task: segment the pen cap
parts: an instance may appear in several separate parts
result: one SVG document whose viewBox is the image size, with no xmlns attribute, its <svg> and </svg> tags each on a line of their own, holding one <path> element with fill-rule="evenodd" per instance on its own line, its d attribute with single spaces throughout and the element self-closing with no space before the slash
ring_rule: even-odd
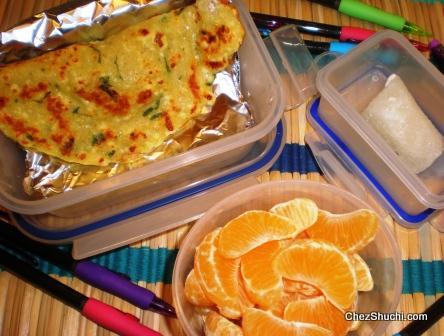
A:
<svg viewBox="0 0 444 336">
<path fill-rule="evenodd" d="M 296 108 L 317 93 L 315 82 L 317 72 L 317 68 L 309 51 L 299 33 L 295 25 L 287 25 L 270 33 L 270 37 L 265 39 L 264 42 L 280 75 L 284 92 L 286 110 Z"/>
</svg>

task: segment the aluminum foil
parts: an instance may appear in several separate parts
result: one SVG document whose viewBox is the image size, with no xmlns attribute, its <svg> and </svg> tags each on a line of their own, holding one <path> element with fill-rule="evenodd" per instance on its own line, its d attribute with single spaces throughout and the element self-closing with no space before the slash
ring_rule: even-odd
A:
<svg viewBox="0 0 444 336">
<path fill-rule="evenodd" d="M 244 130 L 255 123 L 239 88 L 240 80 L 240 71 L 239 58 L 235 56 L 231 65 L 217 75 L 212 87 L 217 98 L 214 105 L 209 109 L 208 113 L 190 121 L 166 140 L 163 144 L 150 153 L 146 153 L 130 163 L 110 165 L 106 167 L 90 166 L 68 163 L 42 153 L 26 150 L 26 170 L 23 185 L 25 192 L 35 199 L 49 196 L 60 193 L 110 177 L 128 170 L 141 167 L 151 162 L 171 156 Z M 73 43 L 102 39 L 131 25 L 159 14 L 194 3 L 194 0 L 109 0 L 93 1 L 77 0 L 34 16 L 7 32 L 1 33 L 0 40 L 0 65 L 29 58 L 54 49 Z"/>
</svg>

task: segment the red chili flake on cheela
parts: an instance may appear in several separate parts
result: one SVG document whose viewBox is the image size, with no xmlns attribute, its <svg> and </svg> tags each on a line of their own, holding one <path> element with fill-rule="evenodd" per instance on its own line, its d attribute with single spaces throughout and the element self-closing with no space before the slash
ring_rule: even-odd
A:
<svg viewBox="0 0 444 336">
<path fill-rule="evenodd" d="M 44 92 L 48 90 L 48 85 L 45 83 L 40 82 L 34 87 L 29 87 L 28 85 L 24 85 L 20 94 L 20 98 L 25 99 L 30 99 L 36 94 L 40 92 Z"/>
<path fill-rule="evenodd" d="M 16 134 L 16 136 L 22 135 L 25 134 L 31 134 L 34 138 L 37 133 L 38 135 L 38 130 L 35 128 L 26 126 L 24 122 L 22 120 L 13 118 L 13 117 L 6 115 L 5 115 L 2 120 L 4 124 L 6 124 L 10 126 Z"/>
<path fill-rule="evenodd" d="M 65 74 L 67 69 L 67 65 L 64 65 L 60 67 L 60 69 L 59 74 L 61 79 L 64 79 L 65 78 Z"/>
<path fill-rule="evenodd" d="M 62 147 L 60 148 L 60 152 L 64 155 L 66 155 L 70 154 L 72 150 L 74 145 L 75 139 L 73 136 L 70 136 L 67 141 L 63 143 Z"/>
<path fill-rule="evenodd" d="M 67 106 L 63 103 L 61 99 L 57 97 L 49 96 L 47 99 L 47 108 L 58 122 L 58 125 L 60 129 L 68 130 L 69 129 L 69 125 L 66 119 L 63 118 L 63 113 L 67 111 L 68 110 Z"/>
<path fill-rule="evenodd" d="M 7 104 L 9 100 L 7 97 L 0 97 L 0 109 L 3 109 Z"/>
<path fill-rule="evenodd" d="M 78 157 L 80 160 L 84 160 L 86 158 L 86 154 L 84 153 L 82 153 L 78 155 Z"/>
<path fill-rule="evenodd" d="M 155 36 L 154 42 L 161 48 L 162 48 L 164 44 L 163 45 L 162 37 L 163 39 L 163 34 L 159 32 L 157 32 Z"/>
<path fill-rule="evenodd" d="M 214 69 L 223 68 L 225 66 L 225 62 L 219 61 L 221 62 L 213 61 L 207 61 L 206 64 L 210 67 Z"/>
<path fill-rule="evenodd" d="M 219 39 L 220 40 L 224 42 L 228 42 L 229 38 L 229 35 L 230 31 L 228 27 L 224 25 L 219 26 L 216 33 Z"/>
<path fill-rule="evenodd" d="M 164 113 L 163 115 L 164 117 L 165 125 L 169 131 L 173 131 L 174 129 L 174 127 L 171 119 L 168 113 Z"/>
<path fill-rule="evenodd" d="M 129 136 L 132 141 L 136 141 L 139 137 L 141 137 L 145 139 L 147 138 L 147 137 L 145 133 L 140 131 L 135 131 L 131 132 Z"/>
<path fill-rule="evenodd" d="M 145 91 L 141 91 L 138 95 L 137 102 L 139 104 L 143 104 L 147 103 L 152 96 L 152 91 L 150 90 L 143 90 Z"/>
<path fill-rule="evenodd" d="M 108 140 L 116 138 L 116 137 L 112 130 L 106 130 L 104 133 L 105 139 Z"/>
<path fill-rule="evenodd" d="M 128 97 L 124 95 L 117 95 L 115 100 L 112 100 L 109 95 L 101 90 L 96 90 L 88 91 L 81 89 L 76 92 L 79 96 L 88 101 L 92 102 L 101 107 L 105 109 L 113 115 L 118 116 L 123 116 L 129 114 L 130 105 Z"/>
<path fill-rule="evenodd" d="M 134 145 L 130 147 L 129 150 L 131 153 L 134 153 L 136 149 L 136 146 Z"/>
<path fill-rule="evenodd" d="M 62 143 L 63 139 L 63 135 L 61 134 L 54 134 L 50 136 L 52 137 L 51 138 L 55 143 L 60 144 Z"/>
<path fill-rule="evenodd" d="M 199 99 L 199 92 L 200 88 L 197 81 L 196 76 L 195 67 L 193 64 L 192 69 L 192 73 L 188 80 L 188 85 L 190 88 L 194 97 L 197 99 Z"/>
<path fill-rule="evenodd" d="M 213 34 L 207 31 L 202 30 L 201 33 L 201 39 L 202 41 L 207 43 L 210 44 L 214 43 L 217 39 L 216 35 Z"/>
<path fill-rule="evenodd" d="M 141 35 L 145 36 L 149 34 L 149 30 L 144 28 L 142 29 L 140 29 L 139 32 Z"/>
</svg>

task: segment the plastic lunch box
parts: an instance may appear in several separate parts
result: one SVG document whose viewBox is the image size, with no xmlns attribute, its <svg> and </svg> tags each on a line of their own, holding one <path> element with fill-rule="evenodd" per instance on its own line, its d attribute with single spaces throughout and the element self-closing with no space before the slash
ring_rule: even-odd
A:
<svg viewBox="0 0 444 336">
<path fill-rule="evenodd" d="M 116 176 L 45 199 L 31 200 L 22 190 L 24 153 L 16 144 L 4 137 L 0 137 L 0 147 L 4 157 L 8 157 L 7 165 L 4 160 L 0 167 L 0 204 L 11 210 L 16 224 L 26 233 L 36 239 L 53 243 L 74 242 L 73 252 L 74 258 L 82 258 L 114 248 L 172 228 L 197 218 L 216 201 L 249 184 L 256 183 L 254 177 L 267 169 L 281 150 L 284 142 L 284 125 L 279 123 L 283 110 L 281 81 L 250 16 L 240 0 L 233 0 L 246 31 L 244 42 L 239 52 L 242 75 L 241 89 L 253 110 L 256 125 L 245 131 L 189 151 Z"/>
<path fill-rule="evenodd" d="M 318 72 L 317 79 L 317 87 L 321 94 L 321 98 L 314 101 L 308 110 L 308 119 L 320 137 L 317 139 L 310 134 L 307 140 L 318 162 L 326 175 L 361 194 L 363 189 L 368 189 L 384 209 L 393 215 L 398 222 L 408 227 L 417 227 L 428 219 L 439 231 L 444 231 L 444 218 L 439 210 L 444 209 L 444 153 L 427 169 L 419 174 L 412 174 L 388 145 L 360 115 L 369 103 L 383 88 L 386 80 L 393 72 L 401 77 L 418 104 L 440 132 L 444 133 L 444 76 L 431 64 L 400 34 L 390 31 L 383 31 L 364 42 L 348 54 L 334 61 Z M 360 187 L 353 186 L 353 176 L 359 176 Z"/>
<path fill-rule="evenodd" d="M 266 44 L 285 85 L 284 100 L 287 107 L 293 107 L 304 101 L 319 90 L 321 97 L 314 100 L 307 110 L 307 117 L 315 131 L 307 134 L 305 139 L 325 176 L 330 182 L 350 191 L 379 210 L 381 214 L 390 213 L 401 224 L 410 228 L 415 228 L 428 220 L 438 231 L 444 231 L 444 211 L 438 211 L 444 209 L 444 153 L 425 171 L 417 175 L 411 173 L 397 157 L 395 153 L 359 114 L 383 88 L 386 80 L 391 74 L 396 73 L 402 78 L 424 112 L 440 131 L 444 133 L 444 115 L 441 110 L 444 105 L 444 76 L 420 54 L 401 34 L 390 31 L 379 32 L 366 41 L 359 44 L 354 50 L 318 71 L 316 62 L 310 55 L 294 25 L 287 25 L 273 32 Z"/>
</svg>

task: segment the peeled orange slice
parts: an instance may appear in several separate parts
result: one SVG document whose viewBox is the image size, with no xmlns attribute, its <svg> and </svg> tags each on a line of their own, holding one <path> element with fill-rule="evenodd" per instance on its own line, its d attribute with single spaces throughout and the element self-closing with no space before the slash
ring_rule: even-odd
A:
<svg viewBox="0 0 444 336">
<path fill-rule="evenodd" d="M 262 336 L 266 335 L 293 336 L 333 336 L 333 334 L 328 330 L 317 325 L 308 323 L 287 321 L 275 316 L 269 312 L 264 311 L 253 308 L 249 308 L 245 310 L 242 322 L 242 328 L 245 336 Z"/>
<path fill-rule="evenodd" d="M 283 289 L 282 277 L 273 270 L 272 263 L 276 255 L 288 244 L 283 241 L 272 241 L 265 243 L 245 254 L 241 258 L 241 272 L 247 294 L 252 301 L 265 309 L 269 309 L 277 304 L 281 297 Z"/>
<path fill-rule="evenodd" d="M 357 254 L 353 254 L 351 258 L 355 270 L 357 281 L 357 287 L 358 291 L 371 291 L 373 288 L 374 284 L 372 276 L 370 270 L 368 266 L 362 258 Z"/>
<path fill-rule="evenodd" d="M 363 209 L 344 214 L 333 214 L 319 209 L 317 222 L 306 230 L 310 238 L 326 240 L 332 243 L 348 253 L 355 253 L 364 247 L 373 240 L 377 232 L 379 224 L 378 218 L 375 212 L 365 209 Z"/>
<path fill-rule="evenodd" d="M 285 239 L 295 237 L 299 232 L 298 228 L 293 222 L 286 218 L 264 211 L 248 211 L 228 222 L 221 230 L 218 246 L 219 251 L 221 255 L 227 258 L 237 258 L 268 241 Z"/>
<path fill-rule="evenodd" d="M 289 248 L 283 250 L 275 259 L 274 264 L 276 271 L 284 277 L 291 280 L 305 282 L 317 288 L 326 296 L 329 301 L 333 303 L 339 308 L 345 309 L 351 306 L 355 301 L 357 294 L 357 287 L 356 278 L 353 266 L 348 256 L 337 247 L 327 242 L 308 239 L 296 240 Z"/>
<path fill-rule="evenodd" d="M 311 298 L 304 300 L 294 301 L 288 304 L 284 312 L 284 319 L 290 321 L 295 321 L 315 324 L 333 332 L 334 336 L 346 335 L 351 326 L 351 321 L 347 321 L 344 317 L 344 312 L 333 305 L 323 296 Z"/>
<path fill-rule="evenodd" d="M 205 325 L 204 330 L 206 336 L 243 336 L 242 329 L 237 325 L 215 312 L 210 312 L 205 318 Z"/>
<path fill-rule="evenodd" d="M 292 293 L 297 293 L 304 297 L 310 297 L 321 296 L 322 292 L 317 288 L 313 286 L 303 282 L 290 280 L 286 279 L 283 279 L 284 291 Z"/>
<path fill-rule="evenodd" d="M 271 208 L 270 212 L 280 215 L 289 219 L 298 227 L 299 232 L 303 231 L 315 223 L 317 219 L 318 215 L 318 208 L 315 202 L 309 199 L 301 198 L 297 198 L 290 201 L 283 203 L 278 204 Z"/>
<path fill-rule="evenodd" d="M 184 290 L 184 294 L 187 300 L 191 303 L 198 306 L 207 307 L 215 305 L 210 299 L 208 299 L 203 290 L 195 275 L 194 269 L 192 269 L 188 275 L 185 282 Z"/>
<path fill-rule="evenodd" d="M 194 266 L 196 277 L 200 284 L 206 296 L 218 306 L 220 313 L 227 317 L 235 319 L 240 318 L 242 311 L 244 305 L 250 305 L 244 298 L 242 294 L 239 282 L 240 259 L 227 259 L 220 255 L 217 250 L 217 246 L 220 228 L 208 234 L 197 248 L 194 261 Z"/>
</svg>

